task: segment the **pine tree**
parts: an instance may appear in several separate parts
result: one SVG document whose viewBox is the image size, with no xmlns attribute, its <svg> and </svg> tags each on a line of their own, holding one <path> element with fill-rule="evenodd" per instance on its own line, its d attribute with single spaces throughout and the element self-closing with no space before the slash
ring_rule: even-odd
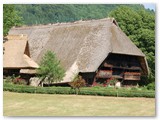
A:
<svg viewBox="0 0 160 120">
<path fill-rule="evenodd" d="M 47 83 L 48 82 L 49 84 L 53 82 L 60 82 L 64 76 L 65 74 L 65 73 L 64 69 L 60 66 L 60 62 L 56 57 L 56 56 L 53 52 L 49 51 L 47 51 L 43 57 L 40 63 L 40 66 L 37 71 L 38 71 L 39 77 L 41 77 L 43 82 L 45 79 Z"/>
</svg>

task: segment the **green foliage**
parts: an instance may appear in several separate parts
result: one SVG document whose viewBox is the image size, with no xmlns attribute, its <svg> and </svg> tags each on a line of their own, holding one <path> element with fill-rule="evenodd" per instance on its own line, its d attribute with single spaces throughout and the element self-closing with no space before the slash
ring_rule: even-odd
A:
<svg viewBox="0 0 160 120">
<path fill-rule="evenodd" d="M 5 80 L 4 78 L 4 82 L 6 83 L 10 83 L 22 85 L 27 85 L 27 81 L 26 80 L 21 78 L 20 76 L 15 76 L 14 74 L 11 76 L 7 76 Z"/>
<path fill-rule="evenodd" d="M 7 76 L 4 80 L 4 82 L 9 83 L 13 82 L 12 81 L 12 77 L 11 76 Z"/>
<path fill-rule="evenodd" d="M 119 81 L 115 78 L 111 79 L 113 80 L 110 80 L 108 84 L 111 85 L 115 86 L 115 84 Z"/>
<path fill-rule="evenodd" d="M 155 82 L 153 82 L 149 84 L 147 86 L 148 91 L 149 90 L 155 90 Z"/>
<path fill-rule="evenodd" d="M 22 25 L 22 17 L 20 17 L 19 12 L 15 10 L 15 8 L 13 4 L 4 4 L 3 7 L 3 35 L 6 36 L 7 35 L 10 28 L 14 26 L 18 26 Z"/>
<path fill-rule="evenodd" d="M 47 5 L 43 4 L 39 5 L 32 4 L 28 5 L 16 5 L 16 9 L 19 11 L 21 11 L 23 19 L 27 25 L 38 24 L 43 24 L 61 22 L 65 22 L 74 21 L 82 19 L 94 19 L 103 18 L 107 15 L 109 10 L 115 7 L 117 5 L 107 5 L 109 6 L 101 5 L 83 5 L 65 4 L 55 4 Z"/>
<path fill-rule="evenodd" d="M 137 12 L 130 8 L 126 6 L 123 6 L 119 7 L 116 9 L 112 11 L 111 12 L 109 16 L 114 17 L 118 23 L 121 29 L 125 32 L 127 36 L 134 34 L 135 31 L 141 27 L 141 18 L 139 14 L 137 14 Z"/>
<path fill-rule="evenodd" d="M 119 89 L 110 88 L 106 87 L 99 87 L 98 90 L 94 87 L 85 87 L 80 89 L 82 90 L 79 93 L 79 95 L 89 95 L 104 96 L 108 96 L 125 97 L 143 97 L 154 98 L 155 96 L 155 91 L 151 90 L 142 90 L 144 89 L 139 90 L 135 89 L 133 90 L 125 88 Z M 16 92 L 23 93 L 32 93 L 49 94 L 76 94 L 76 92 L 70 90 L 70 87 L 37 87 L 21 85 L 13 84 L 4 83 L 4 85 L 3 90 L 6 91 Z"/>
<path fill-rule="evenodd" d="M 65 74 L 65 73 L 64 69 L 60 66 L 60 61 L 57 59 L 55 54 L 50 51 L 47 51 L 43 57 L 39 65 L 41 66 L 37 69 L 37 71 L 39 75 L 39 78 L 40 76 L 43 80 L 45 79 L 48 83 L 49 81 L 49 84 L 53 82 L 57 82 L 61 81 Z"/>
<path fill-rule="evenodd" d="M 30 4 L 26 5 L 17 4 L 19 5 L 15 5 L 17 11 L 20 11 L 23 18 L 25 24 L 29 25 L 38 24 L 44 24 L 51 23 L 75 21 L 79 20 L 98 19 L 105 18 L 108 16 L 109 12 L 113 10 L 119 6 L 123 6 L 120 4 L 38 4 Z M 135 4 L 131 5 L 124 5 L 137 10 L 138 9 L 143 9 L 145 8 L 141 5 Z"/>
<path fill-rule="evenodd" d="M 126 6 L 121 6 L 111 12 L 110 15 L 110 16 L 115 18 L 119 25 L 121 29 L 125 32 L 127 36 L 129 36 L 132 41 L 137 45 L 137 47 L 141 49 L 143 53 L 145 53 L 148 63 L 150 70 L 150 75 L 145 79 L 147 84 L 151 82 L 154 82 L 155 78 L 155 14 L 154 12 L 150 12 L 144 9 L 133 10 L 133 9 Z"/>
</svg>

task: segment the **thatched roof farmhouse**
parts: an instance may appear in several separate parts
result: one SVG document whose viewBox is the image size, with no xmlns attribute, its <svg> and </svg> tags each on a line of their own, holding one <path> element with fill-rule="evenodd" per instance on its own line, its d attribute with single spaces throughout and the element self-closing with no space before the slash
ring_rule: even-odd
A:
<svg viewBox="0 0 160 120">
<path fill-rule="evenodd" d="M 62 82 L 70 82 L 74 77 L 78 73 L 91 85 L 97 81 L 100 82 L 113 78 L 113 77 L 118 79 L 121 81 L 127 81 L 123 83 L 128 85 L 128 81 L 139 81 L 141 75 L 148 75 L 148 65 L 145 56 L 140 49 L 137 48 L 132 42 L 118 26 L 117 22 L 112 18 L 104 18 L 106 19 L 83 21 L 78 21 L 70 23 L 60 23 L 44 25 L 32 26 L 25 26 L 21 27 L 13 28 L 9 31 L 9 35 L 15 35 L 24 34 L 28 36 L 28 41 L 30 46 L 29 49 L 31 58 L 38 63 L 41 59 L 44 54 L 48 49 L 54 52 L 60 60 L 62 65 L 66 71 L 66 75 Z"/>
</svg>

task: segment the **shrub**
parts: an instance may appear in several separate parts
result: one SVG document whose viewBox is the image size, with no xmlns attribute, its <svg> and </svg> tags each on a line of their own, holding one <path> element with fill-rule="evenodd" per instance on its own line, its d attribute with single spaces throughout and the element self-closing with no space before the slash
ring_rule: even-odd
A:
<svg viewBox="0 0 160 120">
<path fill-rule="evenodd" d="M 12 81 L 12 77 L 11 76 L 7 76 L 4 80 L 4 82 L 11 83 Z"/>
<path fill-rule="evenodd" d="M 110 80 L 108 84 L 112 86 L 116 86 L 114 85 L 119 81 L 115 78 L 111 79 L 113 80 Z"/>
<path fill-rule="evenodd" d="M 26 85 L 27 83 L 25 79 L 23 79 L 19 76 L 15 77 L 14 73 L 12 76 L 5 77 L 7 78 L 3 80 L 5 81 L 3 82 L 8 83 L 21 84 Z"/>
<path fill-rule="evenodd" d="M 110 88 L 108 89 L 103 87 L 98 89 L 85 87 L 84 88 L 83 87 L 79 93 L 79 95 L 93 95 L 104 96 L 108 96 L 125 97 L 143 97 L 154 98 L 155 96 L 155 92 L 152 90 L 137 90 L 119 89 Z M 33 93 L 50 94 L 76 94 L 76 91 L 70 89 L 70 87 L 37 87 L 21 85 L 16 84 L 4 83 L 4 85 L 3 90 L 6 91 L 16 92 L 25 93 Z"/>
<path fill-rule="evenodd" d="M 147 86 L 148 91 L 149 90 L 155 90 L 155 82 L 153 82 L 149 84 Z"/>
<path fill-rule="evenodd" d="M 138 90 L 138 88 L 136 87 L 131 87 L 131 90 Z"/>
<path fill-rule="evenodd" d="M 93 86 L 92 89 L 98 90 L 102 88 L 101 86 Z"/>
<path fill-rule="evenodd" d="M 19 77 L 15 77 L 17 78 L 13 79 L 13 83 L 15 84 L 26 85 L 28 83 L 25 81 L 26 80 Z"/>
<path fill-rule="evenodd" d="M 69 83 L 69 84 L 71 87 L 71 89 L 73 89 L 76 91 L 77 95 L 80 90 L 80 88 L 85 86 L 86 84 L 85 80 L 82 78 L 82 76 L 77 75 L 74 79 L 74 81 Z"/>
<path fill-rule="evenodd" d="M 141 88 L 141 90 L 148 90 L 147 87 L 148 86 L 144 86 L 139 88 Z"/>
</svg>

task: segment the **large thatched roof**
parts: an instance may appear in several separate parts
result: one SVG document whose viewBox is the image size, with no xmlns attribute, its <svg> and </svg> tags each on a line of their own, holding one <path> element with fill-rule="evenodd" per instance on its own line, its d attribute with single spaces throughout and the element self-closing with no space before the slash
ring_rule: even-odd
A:
<svg viewBox="0 0 160 120">
<path fill-rule="evenodd" d="M 30 55 L 35 61 L 39 62 L 44 53 L 48 50 L 51 50 L 55 52 L 57 56 L 61 61 L 61 63 L 66 70 L 67 70 L 67 74 L 75 74 L 78 72 L 95 72 L 100 65 L 108 55 L 110 53 L 126 54 L 129 55 L 139 56 L 143 58 L 145 74 L 148 72 L 147 64 L 145 58 L 145 56 L 131 41 L 121 30 L 117 25 L 116 21 L 110 17 L 105 19 L 85 21 L 79 21 L 72 23 L 61 23 L 45 25 L 21 27 L 17 28 L 12 28 L 8 34 L 27 34 L 28 36 L 30 47 Z"/>
<path fill-rule="evenodd" d="M 33 61 L 29 56 L 29 51 L 26 50 L 28 50 L 27 37 L 23 35 L 9 35 L 11 36 L 7 36 L 7 40 L 8 39 L 4 44 L 3 47 L 4 47 L 3 64 L 3 68 L 8 69 L 13 69 L 18 68 L 16 69 L 27 68 L 38 68 L 38 64 Z"/>
</svg>

